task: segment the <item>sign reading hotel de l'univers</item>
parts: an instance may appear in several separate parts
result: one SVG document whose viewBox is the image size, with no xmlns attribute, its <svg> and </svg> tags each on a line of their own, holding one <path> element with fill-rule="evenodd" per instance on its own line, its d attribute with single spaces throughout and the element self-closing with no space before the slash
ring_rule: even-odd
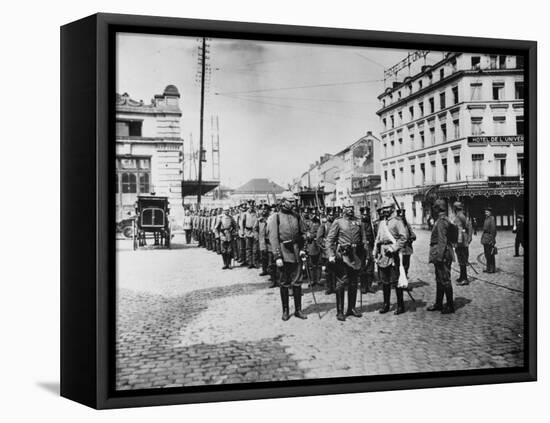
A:
<svg viewBox="0 0 550 423">
<path fill-rule="evenodd" d="M 485 146 L 490 145 L 497 146 L 518 145 L 523 145 L 524 141 L 524 135 L 516 135 L 512 136 L 478 136 L 468 137 L 468 146 Z"/>
</svg>

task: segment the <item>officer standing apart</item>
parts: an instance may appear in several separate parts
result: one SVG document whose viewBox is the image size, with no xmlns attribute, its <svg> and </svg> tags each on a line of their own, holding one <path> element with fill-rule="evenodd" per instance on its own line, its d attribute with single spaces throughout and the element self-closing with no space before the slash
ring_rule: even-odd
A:
<svg viewBox="0 0 550 423">
<path fill-rule="evenodd" d="M 186 209 L 182 224 L 185 234 L 186 244 L 190 244 L 191 240 L 191 233 L 193 229 L 193 225 L 192 220 L 193 222 L 193 218 L 190 214 L 190 211 Z"/>
<path fill-rule="evenodd" d="M 354 214 L 354 203 L 349 199 L 344 202 L 343 217 L 335 220 L 331 226 L 326 240 L 327 248 L 328 262 L 335 266 L 336 274 L 336 295 L 337 319 L 341 321 L 345 321 L 347 316 L 361 317 L 363 314 L 355 309 L 360 272 L 362 265 L 362 261 L 365 260 L 365 246 L 366 242 L 364 229 L 360 220 Z M 348 289 L 348 306 L 347 311 L 344 316 L 344 292 L 346 285 Z"/>
<path fill-rule="evenodd" d="M 463 286 L 469 284 L 467 273 L 467 267 L 469 260 L 469 245 L 472 239 L 472 226 L 470 220 L 465 216 L 462 203 L 457 201 L 453 204 L 455 216 L 453 223 L 458 228 L 457 242 L 455 248 L 456 255 L 460 270 L 460 275 L 457 281 L 457 285 Z"/>
<path fill-rule="evenodd" d="M 496 223 L 494 217 L 492 214 L 492 209 L 489 205 L 485 210 L 485 220 L 483 226 L 483 232 L 481 238 L 481 244 L 483 245 L 486 262 L 486 269 L 484 269 L 484 273 L 495 273 L 496 269 L 495 259 L 496 231 Z"/>
<path fill-rule="evenodd" d="M 436 286 L 436 299 L 434 304 L 426 309 L 429 311 L 441 311 L 442 314 L 454 313 L 453 290 L 451 280 L 451 264 L 454 259 L 452 245 L 454 236 L 453 232 L 456 231 L 456 227 L 452 224 L 447 216 L 447 209 L 445 201 L 437 199 L 434 205 L 434 211 L 437 215 L 437 219 L 434 224 L 431 234 L 429 256 L 429 262 L 434 264 L 435 268 Z M 443 307 L 443 297 L 446 296 L 447 302 Z"/>
<path fill-rule="evenodd" d="M 375 245 L 376 259 L 379 270 L 383 293 L 383 307 L 378 312 L 382 314 L 389 312 L 390 308 L 391 292 L 391 288 L 394 286 L 397 298 L 397 307 L 394 314 L 398 315 L 405 312 L 403 293 L 403 288 L 397 287 L 400 274 L 400 255 L 407 241 L 407 230 L 401 219 L 397 217 L 394 203 L 388 203 L 379 208 L 380 218 Z"/>
<path fill-rule="evenodd" d="M 523 249 L 524 249 L 524 226 L 523 215 L 518 215 L 516 224 L 514 227 L 513 232 L 516 234 L 515 239 L 515 252 L 514 257 L 519 257 L 519 248 L 520 244 Z"/>
<path fill-rule="evenodd" d="M 302 294 L 301 290 L 300 269 L 300 250 L 303 245 L 303 228 L 299 218 L 293 211 L 294 196 L 291 192 L 287 191 L 281 194 L 282 202 L 280 211 L 273 215 L 268 224 L 269 239 L 272 247 L 276 264 L 280 271 L 280 293 L 283 311 L 282 320 L 286 321 L 290 319 L 289 308 L 289 289 L 292 285 L 295 310 L 294 315 L 302 320 L 308 318 L 301 310 L 301 300 Z"/>
</svg>

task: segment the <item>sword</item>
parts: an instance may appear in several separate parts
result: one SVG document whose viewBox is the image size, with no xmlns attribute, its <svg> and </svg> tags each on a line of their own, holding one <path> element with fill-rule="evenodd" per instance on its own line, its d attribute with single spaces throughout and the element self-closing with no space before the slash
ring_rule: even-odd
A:
<svg viewBox="0 0 550 423">
<path fill-rule="evenodd" d="M 310 288 L 313 297 L 314 303 L 316 306 L 318 314 L 319 319 L 321 319 L 322 318 L 320 312 L 317 301 L 315 296 L 313 287 L 312 282 L 309 271 L 309 267 L 307 264 L 307 260 L 310 258 L 305 255 L 303 256 L 302 257 L 302 269 L 304 269 L 308 280 L 308 285 Z"/>
</svg>

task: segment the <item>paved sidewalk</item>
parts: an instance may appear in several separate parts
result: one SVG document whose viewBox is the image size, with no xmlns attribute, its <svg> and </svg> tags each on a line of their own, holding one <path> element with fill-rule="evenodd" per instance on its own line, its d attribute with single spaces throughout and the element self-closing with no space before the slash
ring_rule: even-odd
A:
<svg viewBox="0 0 550 423">
<path fill-rule="evenodd" d="M 427 264 L 428 231 L 419 231 L 410 271 L 415 302 L 406 297 L 407 313 L 398 316 L 378 313 L 382 300 L 381 291 L 363 296 L 362 319 L 350 318 L 345 322 L 336 321 L 334 296 L 326 296 L 321 288 L 315 292 L 318 303 L 316 308 L 309 290 L 304 290 L 303 307 L 309 319 L 302 321 L 292 317 L 287 323 L 281 320 L 279 290 L 268 288 L 267 278 L 258 276 L 259 270 L 237 268 L 229 271 L 221 270 L 221 258 L 212 252 L 183 244 L 183 237 L 176 236 L 173 250 L 149 249 L 132 251 L 130 241 L 118 241 L 117 374 L 117 389 L 130 389 L 364 375 L 371 375 L 519 366 L 523 364 L 523 257 L 513 258 L 513 236 L 510 232 L 498 233 L 497 274 L 481 273 L 483 258 L 478 234 L 471 246 L 470 261 L 479 273 L 469 286 L 455 288 L 456 313 L 450 316 L 427 312 L 425 307 L 433 301 L 435 288 L 433 267 Z M 395 295 L 392 291 L 392 309 L 395 303 Z"/>
</svg>

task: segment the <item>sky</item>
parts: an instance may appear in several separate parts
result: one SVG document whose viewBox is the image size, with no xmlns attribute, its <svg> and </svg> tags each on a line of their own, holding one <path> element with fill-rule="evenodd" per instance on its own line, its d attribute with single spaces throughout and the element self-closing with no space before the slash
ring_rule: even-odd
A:
<svg viewBox="0 0 550 423">
<path fill-rule="evenodd" d="M 222 185 L 236 188 L 253 178 L 267 178 L 285 187 L 325 153 L 335 154 L 371 131 L 377 136 L 380 131 L 380 122 L 375 112 L 381 107 L 377 97 L 384 89 L 384 70 L 406 57 L 408 51 L 402 50 L 226 39 L 208 39 L 207 64 L 211 70 L 207 73 L 205 96 L 204 146 L 207 151 L 207 161 L 203 168 L 203 179 L 212 179 L 211 138 L 217 131 L 211 129 L 211 115 L 219 119 L 220 173 Z M 117 36 L 117 93 L 129 93 L 131 98 L 149 103 L 155 94 L 161 94 L 167 85 L 174 84 L 181 93 L 180 104 L 183 114 L 181 123 L 186 161 L 193 141 L 194 149 L 198 151 L 200 120 L 200 82 L 199 47 L 202 42 L 201 38 L 125 33 Z M 434 52 L 427 56 L 427 63 L 432 64 L 441 59 L 442 52 Z M 187 168 L 183 178 L 195 178 L 194 171 Z"/>
</svg>

